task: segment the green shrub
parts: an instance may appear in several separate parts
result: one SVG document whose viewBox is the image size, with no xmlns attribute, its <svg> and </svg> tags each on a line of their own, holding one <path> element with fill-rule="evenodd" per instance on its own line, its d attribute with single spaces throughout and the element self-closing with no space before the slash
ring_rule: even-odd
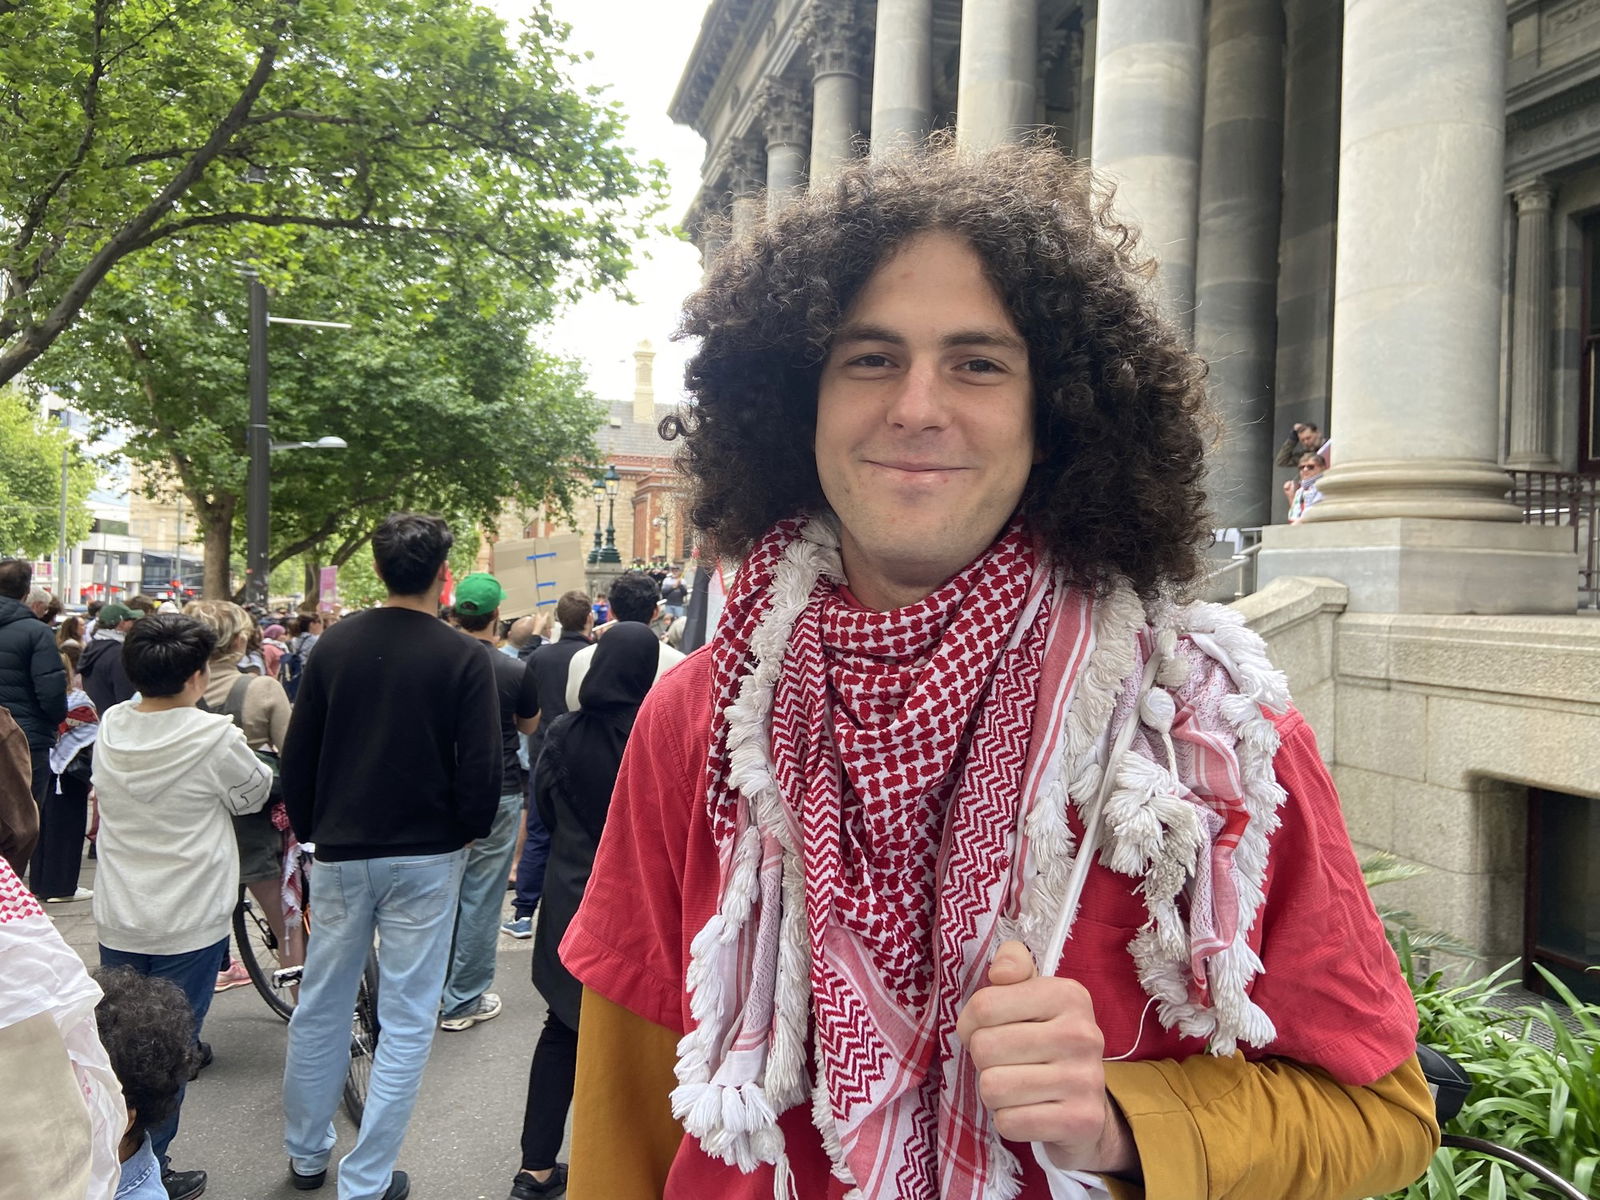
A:
<svg viewBox="0 0 1600 1200">
<path fill-rule="evenodd" d="M 1406 933 L 1399 932 L 1397 951 L 1420 1012 L 1419 1040 L 1456 1059 L 1473 1081 L 1462 1112 L 1446 1126 L 1446 1131 L 1483 1138 L 1539 1158 L 1590 1195 L 1600 1163 L 1600 1005 L 1582 1003 L 1558 979 L 1540 970 L 1566 1008 L 1560 1011 L 1549 1002 L 1504 1008 L 1490 1001 L 1513 984 L 1511 963 L 1485 978 L 1448 986 L 1439 971 L 1418 979 L 1417 962 Z M 1543 1198 L 1552 1194 L 1544 1186 L 1511 1166 L 1464 1150 L 1441 1149 L 1423 1178 L 1395 1196 L 1418 1200 L 1501 1200 L 1508 1197 Z M 1529 1036 L 1536 1030 L 1555 1047 L 1550 1050 Z"/>
</svg>

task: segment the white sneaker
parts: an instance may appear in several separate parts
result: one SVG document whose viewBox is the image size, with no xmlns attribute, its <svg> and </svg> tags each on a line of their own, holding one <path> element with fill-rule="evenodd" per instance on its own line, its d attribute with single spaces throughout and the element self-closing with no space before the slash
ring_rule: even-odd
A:
<svg viewBox="0 0 1600 1200">
<path fill-rule="evenodd" d="M 88 900 L 92 898 L 93 890 L 79 886 L 72 895 L 46 898 L 45 902 L 53 904 Z"/>
<path fill-rule="evenodd" d="M 473 1007 L 455 1016 L 440 1021 L 440 1029 L 447 1031 L 463 1031 L 478 1023 L 490 1020 L 499 1015 L 503 1007 L 500 998 L 494 993 L 486 992 L 479 997 Z"/>
</svg>

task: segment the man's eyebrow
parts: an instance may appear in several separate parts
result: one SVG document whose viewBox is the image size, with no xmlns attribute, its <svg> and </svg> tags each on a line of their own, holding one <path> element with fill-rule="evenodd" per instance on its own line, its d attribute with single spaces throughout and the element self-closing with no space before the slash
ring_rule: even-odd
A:
<svg viewBox="0 0 1600 1200">
<path fill-rule="evenodd" d="M 997 328 L 977 328 L 945 334 L 940 340 L 942 348 L 969 347 L 990 347 L 1007 349 L 1019 353 L 1027 353 L 1027 346 L 1020 338 L 1006 330 Z M 862 342 L 878 342 L 899 346 L 905 345 L 907 340 L 904 335 L 883 327 L 863 324 L 851 324 L 839 330 L 834 339 L 835 344 Z"/>
</svg>

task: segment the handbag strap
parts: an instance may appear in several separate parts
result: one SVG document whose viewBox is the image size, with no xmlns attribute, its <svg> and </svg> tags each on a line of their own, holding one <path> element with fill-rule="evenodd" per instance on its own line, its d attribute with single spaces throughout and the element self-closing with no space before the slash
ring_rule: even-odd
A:
<svg viewBox="0 0 1600 1200">
<path fill-rule="evenodd" d="M 231 687 L 220 711 L 231 718 L 235 725 L 243 731 L 245 726 L 243 713 L 245 701 L 245 695 L 250 684 L 255 677 L 242 673 Z"/>
</svg>

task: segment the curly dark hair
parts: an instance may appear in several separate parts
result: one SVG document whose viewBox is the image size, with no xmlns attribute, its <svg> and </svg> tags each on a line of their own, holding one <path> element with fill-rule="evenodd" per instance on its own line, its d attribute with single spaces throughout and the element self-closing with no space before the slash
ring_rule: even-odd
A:
<svg viewBox="0 0 1600 1200">
<path fill-rule="evenodd" d="M 95 1009 L 98 1031 L 134 1122 L 128 1133 L 135 1140 L 141 1140 L 147 1130 L 163 1122 L 178 1106 L 180 1090 L 190 1077 L 196 1056 L 193 1016 L 182 990 L 169 980 L 144 975 L 127 966 L 99 967 L 91 974 L 105 994 Z"/>
<path fill-rule="evenodd" d="M 935 230 L 961 237 L 976 251 L 1030 352 L 1036 442 L 1043 458 L 1033 469 L 1020 506 L 1033 532 L 1079 584 L 1101 590 L 1123 578 L 1145 599 L 1182 590 L 1200 575 L 1201 548 L 1210 538 L 1202 480 L 1210 420 L 1204 396 L 1205 364 L 1160 314 L 1149 283 L 1151 264 L 1137 253 L 1134 233 L 1110 214 L 1111 189 L 1043 138 L 974 155 L 937 136 L 915 153 L 854 163 L 719 252 L 701 288 L 688 299 L 678 336 L 701 339 L 686 369 L 686 389 L 694 402 L 661 422 L 661 436 L 685 440 L 678 460 L 693 490 L 689 515 L 719 553 L 741 557 L 776 520 L 826 508 L 813 453 L 818 382 L 833 336 L 870 276 L 912 238 Z"/>
</svg>

